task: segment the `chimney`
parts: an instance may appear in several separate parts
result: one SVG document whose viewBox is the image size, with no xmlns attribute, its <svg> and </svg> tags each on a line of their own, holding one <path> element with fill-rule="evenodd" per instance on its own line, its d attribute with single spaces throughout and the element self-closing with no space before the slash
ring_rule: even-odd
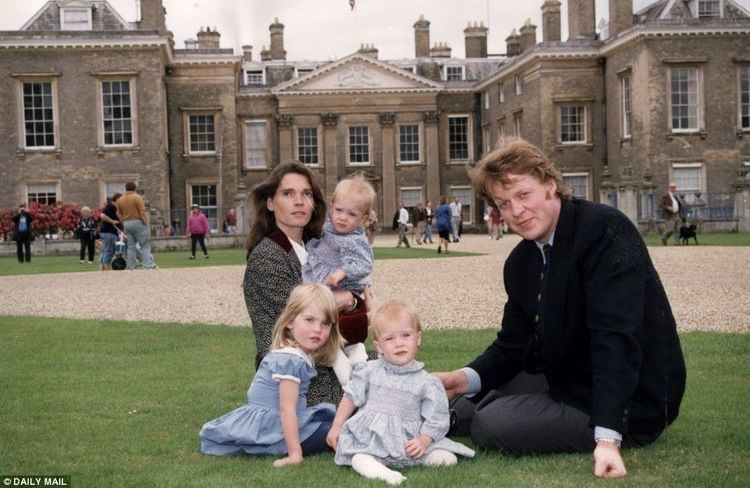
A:
<svg viewBox="0 0 750 488">
<path fill-rule="evenodd" d="M 558 0 L 546 0 L 542 7 L 542 18 L 543 42 L 557 42 L 561 41 L 561 2 Z"/>
<path fill-rule="evenodd" d="M 515 29 L 513 29 L 510 35 L 506 39 L 506 57 L 512 57 L 521 54 L 521 37 L 517 34 Z"/>
<path fill-rule="evenodd" d="M 429 30 L 430 22 L 424 18 L 424 15 L 420 15 L 419 20 L 414 24 L 415 44 L 415 58 L 430 57 L 430 39 Z"/>
<path fill-rule="evenodd" d="M 142 30 L 155 30 L 162 34 L 166 34 L 167 32 L 165 21 L 165 10 L 162 4 L 162 0 L 140 0 L 140 20 L 138 23 L 138 28 Z"/>
<path fill-rule="evenodd" d="M 251 45 L 244 45 L 242 46 L 243 56 L 243 62 L 252 62 L 252 52 L 253 46 Z"/>
<path fill-rule="evenodd" d="M 481 23 L 474 22 L 474 25 L 470 22 L 464 30 L 465 42 L 465 58 L 487 58 L 487 38 L 488 28 Z"/>
<path fill-rule="evenodd" d="M 435 44 L 432 48 L 430 52 L 430 56 L 434 58 L 451 58 L 451 49 L 447 43 L 443 42 L 440 42 Z"/>
<path fill-rule="evenodd" d="M 372 44 L 361 44 L 361 48 L 357 51 L 362 54 L 373 58 L 378 60 L 378 49 Z"/>
<path fill-rule="evenodd" d="M 286 60 L 286 52 L 284 49 L 283 35 L 284 27 L 276 17 L 274 23 L 269 26 L 271 41 L 270 51 L 272 60 Z"/>
<path fill-rule="evenodd" d="M 617 36 L 617 34 L 628 29 L 633 26 L 633 9 L 632 0 L 609 0 L 609 37 L 613 38 Z"/>
<path fill-rule="evenodd" d="M 531 23 L 530 19 L 527 19 L 524 25 L 520 29 L 521 46 L 520 48 L 522 53 L 529 49 L 533 48 L 536 44 L 536 31 L 537 27 Z"/>
<path fill-rule="evenodd" d="M 580 38 L 586 38 L 591 39 L 595 38 L 595 0 L 569 0 L 568 5 L 568 20 L 569 40 Z"/>
<path fill-rule="evenodd" d="M 268 61 L 272 60 L 271 53 L 267 48 L 266 50 L 266 46 L 263 46 L 261 52 L 260 51 L 261 61 Z"/>
<path fill-rule="evenodd" d="M 198 45 L 199 49 L 219 49 L 220 45 L 220 33 L 214 28 L 213 32 L 210 27 L 206 27 L 205 32 L 202 27 L 201 30 L 197 35 L 198 41 Z"/>
</svg>

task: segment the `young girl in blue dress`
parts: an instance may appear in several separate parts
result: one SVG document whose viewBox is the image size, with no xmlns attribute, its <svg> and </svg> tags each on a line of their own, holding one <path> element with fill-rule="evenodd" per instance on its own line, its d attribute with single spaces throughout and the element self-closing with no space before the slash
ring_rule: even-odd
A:
<svg viewBox="0 0 750 488">
<path fill-rule="evenodd" d="M 325 439 L 335 414 L 335 405 L 324 403 L 307 407 L 306 395 L 310 380 L 316 376 L 315 363 L 330 366 L 340 346 L 338 326 L 338 308 L 330 288 L 320 284 L 307 284 L 296 287 L 292 292 L 275 326 L 271 350 L 262 361 L 247 393 L 247 404 L 205 424 L 199 433 L 202 453 L 222 456 L 246 453 L 256 455 L 271 455 L 286 456 L 273 462 L 275 467 L 302 463 L 303 456 L 328 450 Z"/>
<path fill-rule="evenodd" d="M 473 458 L 474 451 L 445 437 L 449 427 L 449 410 L 447 397 L 442 383 L 424 370 L 424 365 L 415 360 L 421 341 L 421 327 L 418 316 L 410 306 L 398 301 L 388 301 L 377 310 L 371 320 L 375 346 L 380 356 L 378 359 L 355 365 L 351 380 L 343 387 L 344 394 L 327 438 L 328 444 L 336 450 L 335 463 L 341 465 L 351 465 L 354 470 L 365 477 L 383 480 L 395 486 L 407 479 L 400 473 L 387 466 L 407 466 L 421 464 L 428 466 L 452 465 L 457 463 L 456 454 Z"/>
</svg>

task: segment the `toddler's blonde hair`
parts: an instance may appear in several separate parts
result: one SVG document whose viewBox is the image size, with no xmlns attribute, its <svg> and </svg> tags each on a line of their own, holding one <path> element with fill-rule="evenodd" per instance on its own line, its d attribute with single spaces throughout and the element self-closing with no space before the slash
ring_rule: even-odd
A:
<svg viewBox="0 0 750 488">
<path fill-rule="evenodd" d="M 347 177 L 338 182 L 332 196 L 332 202 L 336 201 L 337 197 L 347 197 L 352 199 L 358 204 L 361 211 L 363 219 L 368 216 L 374 205 L 376 193 L 372 185 L 367 180 L 361 172 Z"/>
<path fill-rule="evenodd" d="M 321 307 L 325 318 L 331 329 L 328 340 L 318 349 L 311 354 L 316 364 L 331 366 L 341 345 L 341 341 L 338 324 L 338 308 L 332 292 L 328 287 L 321 284 L 312 283 L 300 285 L 294 288 L 288 299 L 284 308 L 275 325 L 271 349 L 278 349 L 295 345 L 290 326 L 299 314 L 312 304 L 316 304 Z"/>
<path fill-rule="evenodd" d="M 378 307 L 372 316 L 370 322 L 373 333 L 374 339 L 378 339 L 379 335 L 378 330 L 379 326 L 399 320 L 403 318 L 407 320 L 412 325 L 416 332 L 422 332 L 421 322 L 418 315 L 412 306 L 397 300 L 388 300 Z"/>
</svg>

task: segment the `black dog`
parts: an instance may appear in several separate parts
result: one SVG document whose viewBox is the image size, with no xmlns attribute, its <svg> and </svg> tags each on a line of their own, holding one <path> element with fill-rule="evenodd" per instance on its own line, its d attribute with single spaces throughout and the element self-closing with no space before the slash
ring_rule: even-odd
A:
<svg viewBox="0 0 750 488">
<path fill-rule="evenodd" d="M 692 224 L 688 226 L 684 225 L 680 227 L 679 236 L 681 243 L 685 245 L 689 245 L 689 239 L 692 238 L 694 239 L 696 245 L 698 245 L 696 228 L 697 230 L 696 224 Z"/>
</svg>

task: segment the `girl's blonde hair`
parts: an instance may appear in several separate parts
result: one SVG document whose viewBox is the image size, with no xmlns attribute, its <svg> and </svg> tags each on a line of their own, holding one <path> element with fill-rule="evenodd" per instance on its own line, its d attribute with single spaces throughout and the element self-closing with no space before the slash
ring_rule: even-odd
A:
<svg viewBox="0 0 750 488">
<path fill-rule="evenodd" d="M 321 284 L 313 283 L 300 285 L 293 289 L 287 301 L 285 308 L 280 315 L 275 325 L 271 349 L 277 349 L 295 345 L 294 340 L 290 326 L 299 314 L 311 305 L 315 304 L 321 307 L 326 321 L 331 327 L 329 338 L 322 346 L 311 354 L 316 364 L 330 366 L 333 362 L 341 345 L 341 341 L 338 324 L 338 308 L 332 292 L 328 287 Z"/>
<path fill-rule="evenodd" d="M 374 202 L 376 197 L 376 193 L 373 187 L 367 180 L 364 175 L 360 172 L 347 177 L 338 183 L 332 195 L 332 203 L 336 201 L 337 197 L 344 196 L 351 198 L 358 204 L 363 216 L 367 217 L 374 206 Z"/>
<path fill-rule="evenodd" d="M 91 211 L 90 207 L 86 206 L 82 206 L 80 210 L 81 213 L 88 212 L 90 213 Z"/>
<path fill-rule="evenodd" d="M 378 307 L 372 316 L 370 321 L 374 339 L 379 338 L 378 330 L 379 326 L 403 319 L 406 319 L 414 328 L 418 332 L 422 331 L 421 322 L 418 315 L 412 306 L 397 300 L 388 300 Z"/>
</svg>

